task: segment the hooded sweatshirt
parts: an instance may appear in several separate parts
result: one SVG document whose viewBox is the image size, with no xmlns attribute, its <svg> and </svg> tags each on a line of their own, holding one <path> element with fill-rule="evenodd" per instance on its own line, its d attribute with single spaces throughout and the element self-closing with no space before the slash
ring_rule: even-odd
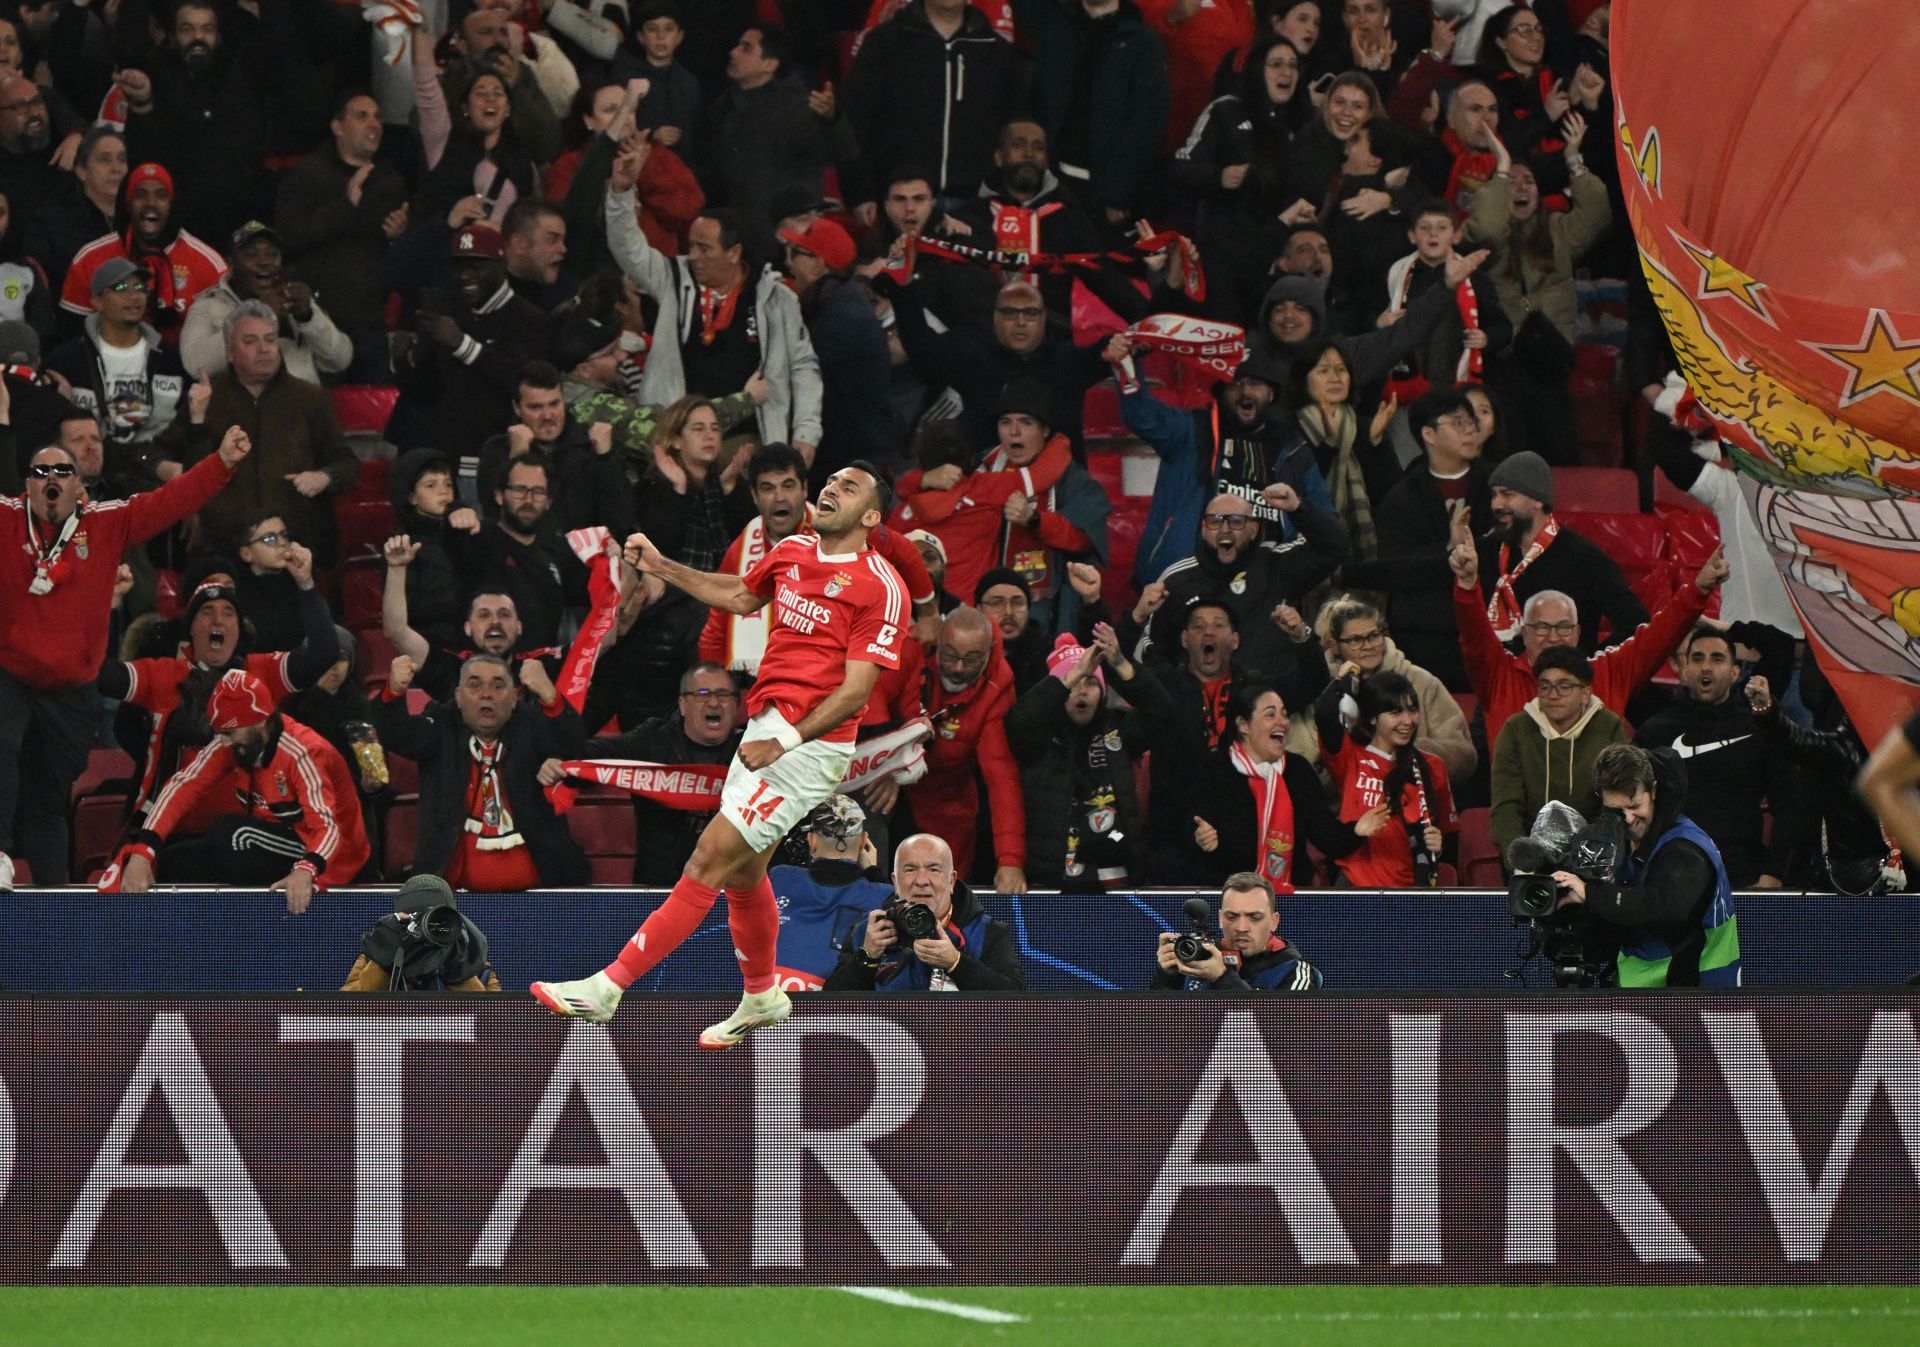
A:
<svg viewBox="0 0 1920 1347">
<path fill-rule="evenodd" d="M 1538 697 L 1526 703 L 1521 713 L 1508 719 L 1495 740 L 1492 758 L 1492 837 L 1503 854 L 1513 839 L 1529 834 L 1537 811 L 1550 801 L 1563 801 L 1589 820 L 1598 812 L 1600 801 L 1592 779 L 1600 752 L 1612 745 L 1629 742 L 1631 736 L 1624 721 L 1596 696 L 1590 695 L 1585 713 L 1565 732 L 1554 730 L 1542 711 Z"/>
</svg>

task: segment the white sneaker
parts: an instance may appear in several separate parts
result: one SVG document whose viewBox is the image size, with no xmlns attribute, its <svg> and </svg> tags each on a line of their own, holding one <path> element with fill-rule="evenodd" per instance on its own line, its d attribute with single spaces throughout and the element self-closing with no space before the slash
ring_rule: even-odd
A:
<svg viewBox="0 0 1920 1347">
<path fill-rule="evenodd" d="M 602 1024 L 610 1022 L 624 992 L 602 971 L 580 980 L 557 982 L 534 982 L 530 988 L 532 995 L 555 1014 L 581 1018 L 591 1023 Z"/>
<path fill-rule="evenodd" d="M 12 859 L 4 853 L 0 853 L 0 892 L 8 892 L 13 891 L 15 884 L 15 868 Z"/>
<path fill-rule="evenodd" d="M 792 1003 L 786 992 L 776 988 L 765 992 L 744 994 L 735 1012 L 726 1020 L 705 1029 L 699 1037 L 699 1047 L 716 1050 L 730 1048 L 740 1043 L 748 1033 L 759 1028 L 775 1026 L 786 1021 L 792 1013 Z"/>
</svg>

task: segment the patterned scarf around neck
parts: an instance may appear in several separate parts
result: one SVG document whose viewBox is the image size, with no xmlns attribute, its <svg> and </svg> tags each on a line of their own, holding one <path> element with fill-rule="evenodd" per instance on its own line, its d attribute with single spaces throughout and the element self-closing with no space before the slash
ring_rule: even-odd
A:
<svg viewBox="0 0 1920 1347">
<path fill-rule="evenodd" d="M 1308 440 L 1316 446 L 1328 446 L 1335 450 L 1328 472 L 1328 484 L 1336 510 L 1348 534 L 1353 556 L 1357 559 L 1371 559 L 1379 555 L 1378 538 L 1363 471 L 1357 457 L 1357 418 L 1350 405 L 1343 404 L 1338 407 L 1335 427 L 1328 428 L 1318 405 L 1310 405 L 1299 411 L 1298 420 Z"/>
<path fill-rule="evenodd" d="M 1500 575 L 1488 607 L 1489 620 L 1501 642 L 1509 641 L 1519 634 L 1524 609 L 1514 593 L 1514 582 L 1552 543 L 1558 535 L 1557 522 L 1549 517 L 1516 565 L 1511 566 L 1511 543 L 1502 542 L 1499 553 Z"/>
</svg>

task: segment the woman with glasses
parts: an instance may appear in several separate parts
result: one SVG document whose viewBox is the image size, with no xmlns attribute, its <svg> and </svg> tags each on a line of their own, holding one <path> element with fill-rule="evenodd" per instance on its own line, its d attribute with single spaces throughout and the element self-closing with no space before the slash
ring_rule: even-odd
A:
<svg viewBox="0 0 1920 1347">
<path fill-rule="evenodd" d="M 1350 594 L 1343 594 L 1323 605 L 1315 625 L 1332 678 L 1316 703 L 1316 710 L 1330 699 L 1341 720 L 1350 726 L 1358 719 L 1358 694 L 1362 685 L 1377 674 L 1389 673 L 1405 677 L 1417 691 L 1421 716 L 1417 747 L 1439 759 L 1453 782 L 1464 782 L 1475 773 L 1479 760 L 1464 713 L 1444 684 L 1430 672 L 1412 663 L 1392 640 L 1379 608 Z"/>
<path fill-rule="evenodd" d="M 1537 695 L 1501 727 L 1492 750 L 1492 837 L 1502 854 L 1513 839 L 1528 834 L 1539 810 L 1550 801 L 1562 801 L 1591 819 L 1601 803 L 1594 782 L 1594 767 L 1603 749 L 1632 739 L 1626 723 L 1592 694 L 1593 670 L 1588 659 L 1572 646 L 1556 646 L 1543 650 L 1534 663 Z"/>
</svg>

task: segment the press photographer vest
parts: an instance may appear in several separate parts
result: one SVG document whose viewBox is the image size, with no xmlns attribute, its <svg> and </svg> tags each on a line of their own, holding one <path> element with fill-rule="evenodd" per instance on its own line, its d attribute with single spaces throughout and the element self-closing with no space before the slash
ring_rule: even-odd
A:
<svg viewBox="0 0 1920 1347">
<path fill-rule="evenodd" d="M 1732 989 L 1741 986 L 1740 950 L 1730 883 L 1717 847 L 1694 822 L 1682 814 L 1644 857 L 1632 856 L 1622 868 L 1617 881 L 1622 888 L 1641 886 L 1660 851 L 1672 841 L 1683 839 L 1695 843 L 1711 861 L 1715 873 L 1716 893 L 1699 918 L 1705 938 L 1700 952 L 1697 986 Z M 1622 988 L 1667 987 L 1674 952 L 1664 939 L 1649 931 L 1635 930 L 1630 941 L 1622 943 L 1618 959 L 1619 984 Z"/>
</svg>

